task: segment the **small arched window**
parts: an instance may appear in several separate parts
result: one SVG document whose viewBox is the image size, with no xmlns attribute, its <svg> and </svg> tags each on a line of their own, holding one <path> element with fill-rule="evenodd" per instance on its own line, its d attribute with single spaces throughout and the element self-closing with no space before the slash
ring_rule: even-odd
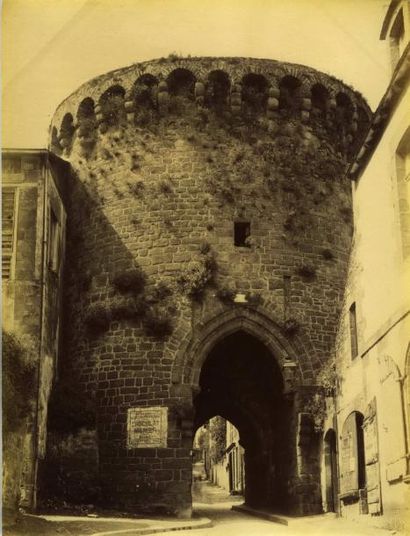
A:
<svg viewBox="0 0 410 536">
<path fill-rule="evenodd" d="M 94 131 L 96 127 L 96 121 L 95 108 L 93 99 L 86 97 L 80 104 L 78 108 L 77 114 L 77 118 L 79 125 L 79 136 L 83 137 L 88 135 Z"/>
<path fill-rule="evenodd" d="M 215 70 L 210 73 L 208 77 L 208 82 L 206 88 L 206 105 L 209 107 L 222 108 L 227 104 L 229 95 L 230 87 L 230 80 L 228 75 L 223 71 L 219 70 Z"/>
<path fill-rule="evenodd" d="M 60 156 L 62 152 L 62 148 L 59 141 L 57 128 L 54 126 L 52 129 L 51 136 L 51 140 L 50 147 L 51 151 Z"/>
<path fill-rule="evenodd" d="M 268 97 L 268 83 L 265 77 L 258 74 L 251 73 L 244 76 L 242 82 L 242 100 L 245 111 L 252 113 L 263 113 L 266 108 Z"/>
<path fill-rule="evenodd" d="M 346 125 L 352 122 L 353 116 L 354 111 L 352 102 L 349 96 L 342 92 L 341 92 L 336 95 L 336 111 L 338 120 Z"/>
<path fill-rule="evenodd" d="M 279 109 L 286 112 L 290 114 L 294 114 L 299 112 L 300 108 L 300 94 L 301 82 L 293 76 L 289 75 L 283 78 L 280 82 L 279 87 L 280 92 L 279 99 Z"/>
<path fill-rule="evenodd" d="M 81 102 L 78 108 L 77 115 L 77 119 L 90 118 L 95 116 L 94 106 L 94 102 L 92 98 L 88 97 L 81 101 Z"/>
<path fill-rule="evenodd" d="M 329 93 L 327 89 L 321 84 L 314 84 L 311 89 L 311 99 L 312 111 L 318 115 L 325 116 L 328 109 L 329 101 Z"/>
<path fill-rule="evenodd" d="M 64 148 L 70 148 L 72 143 L 72 139 L 74 134 L 75 129 L 74 124 L 72 113 L 68 113 L 64 115 L 61 125 L 59 137 L 61 146 Z"/>
<path fill-rule="evenodd" d="M 124 122 L 125 122 L 126 116 L 124 103 L 125 95 L 125 91 L 123 87 L 117 85 L 111 87 L 104 92 L 100 98 L 101 111 L 105 122 L 108 126 L 116 126 Z"/>
<path fill-rule="evenodd" d="M 192 72 L 187 69 L 182 68 L 178 68 L 171 72 L 167 79 L 169 94 L 172 96 L 179 96 L 188 98 L 194 100 L 194 92 L 196 79 Z"/>
<path fill-rule="evenodd" d="M 134 85 L 133 90 L 133 97 L 135 101 L 136 107 L 152 109 L 156 108 L 155 95 L 155 90 L 158 83 L 157 78 L 150 74 L 144 74 L 137 79 Z"/>
</svg>

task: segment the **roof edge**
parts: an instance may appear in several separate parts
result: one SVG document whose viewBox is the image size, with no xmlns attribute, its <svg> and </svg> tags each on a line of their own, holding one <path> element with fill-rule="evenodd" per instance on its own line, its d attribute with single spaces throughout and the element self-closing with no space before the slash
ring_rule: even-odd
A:
<svg viewBox="0 0 410 536">
<path fill-rule="evenodd" d="M 376 110 L 373 115 L 373 119 L 365 136 L 359 150 L 346 175 L 352 180 L 357 180 L 363 173 L 374 151 L 379 143 L 404 92 L 404 85 L 410 81 L 410 42 L 406 48 L 394 72 L 390 83 Z"/>
<path fill-rule="evenodd" d="M 401 0 L 391 0 L 390 4 L 387 10 L 385 17 L 383 21 L 382 27 L 380 35 L 380 40 L 384 40 L 386 38 L 388 29 L 392 18 L 397 6 L 399 5 L 400 1 Z"/>
</svg>

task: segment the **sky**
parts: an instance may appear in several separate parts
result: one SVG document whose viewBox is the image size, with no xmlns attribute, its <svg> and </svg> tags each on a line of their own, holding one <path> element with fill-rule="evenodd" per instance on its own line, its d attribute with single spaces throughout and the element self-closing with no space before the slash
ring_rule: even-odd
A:
<svg viewBox="0 0 410 536">
<path fill-rule="evenodd" d="M 372 108 L 376 107 L 387 86 L 390 72 L 386 43 L 379 40 L 380 28 L 390 0 L 3 0 L 2 17 L 2 41 L 3 119 L 2 146 L 10 148 L 41 148 L 47 146 L 48 128 L 54 111 L 60 102 L 86 81 L 105 72 L 137 62 L 167 56 L 171 53 L 195 56 L 241 56 L 276 59 L 307 65 L 335 76 L 362 93 Z"/>
</svg>

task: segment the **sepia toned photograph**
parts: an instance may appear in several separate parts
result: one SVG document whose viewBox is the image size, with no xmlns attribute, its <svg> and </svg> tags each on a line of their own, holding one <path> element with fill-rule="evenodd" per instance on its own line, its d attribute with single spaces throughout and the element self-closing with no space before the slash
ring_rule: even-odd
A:
<svg viewBox="0 0 410 536">
<path fill-rule="evenodd" d="M 2 535 L 7 536 L 123 536 L 181 534 L 212 536 L 410 536 L 410 0 L 2 0 L 2 191 Z"/>
</svg>

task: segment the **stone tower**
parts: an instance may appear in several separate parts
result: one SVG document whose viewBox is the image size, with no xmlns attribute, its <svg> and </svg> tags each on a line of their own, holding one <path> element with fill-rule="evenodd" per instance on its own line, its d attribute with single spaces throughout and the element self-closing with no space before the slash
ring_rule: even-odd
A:
<svg viewBox="0 0 410 536">
<path fill-rule="evenodd" d="M 214 415 L 222 415 L 238 428 L 245 451 L 247 503 L 302 514 L 317 513 L 321 508 L 318 446 L 309 408 L 316 389 L 316 377 L 332 355 L 347 269 L 352 231 L 351 188 L 344 172 L 369 123 L 370 111 L 362 96 L 336 79 L 304 66 L 245 58 L 167 58 L 140 63 L 102 75 L 81 86 L 58 107 L 51 125 L 50 150 L 71 163 L 65 288 L 64 351 L 56 394 L 51 403 L 50 414 L 67 377 L 74 392 L 69 403 L 87 405 L 95 418 L 81 424 L 95 431 L 94 438 L 98 452 L 94 469 L 102 492 L 98 499 L 113 507 L 188 515 L 191 509 L 191 449 L 195 430 Z"/>
</svg>

